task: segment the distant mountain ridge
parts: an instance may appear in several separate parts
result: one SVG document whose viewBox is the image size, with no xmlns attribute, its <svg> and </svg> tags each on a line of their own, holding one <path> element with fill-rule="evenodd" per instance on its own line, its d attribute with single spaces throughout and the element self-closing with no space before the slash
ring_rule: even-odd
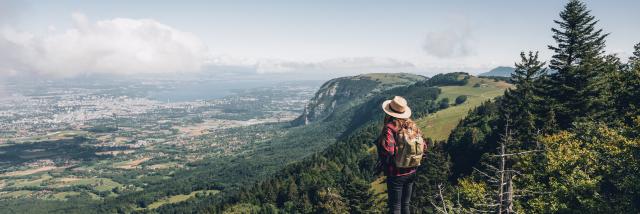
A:
<svg viewBox="0 0 640 214">
<path fill-rule="evenodd" d="M 493 76 L 506 77 L 510 77 L 511 75 L 515 70 L 515 68 L 506 66 L 499 66 L 487 72 L 479 74 L 478 76 Z"/>
<path fill-rule="evenodd" d="M 355 105 L 371 95 L 396 87 L 410 85 L 428 78 L 419 75 L 404 73 L 372 73 L 354 76 L 342 77 L 330 80 L 323 84 L 306 106 L 302 115 L 292 122 L 293 125 L 305 125 L 316 121 L 320 121 L 332 114 L 335 111 Z"/>
</svg>

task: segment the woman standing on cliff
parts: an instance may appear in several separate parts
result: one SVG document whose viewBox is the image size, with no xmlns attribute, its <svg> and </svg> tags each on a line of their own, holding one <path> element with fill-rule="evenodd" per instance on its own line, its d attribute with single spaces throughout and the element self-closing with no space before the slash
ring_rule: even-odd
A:
<svg viewBox="0 0 640 214">
<path fill-rule="evenodd" d="M 384 120 L 384 126 L 377 145 L 379 157 L 382 164 L 382 170 L 387 178 L 388 203 L 389 213 L 398 214 L 408 214 L 415 174 L 416 170 L 420 163 L 426 150 L 426 145 L 422 137 L 422 132 L 410 118 L 411 114 L 411 110 L 403 97 L 396 96 L 391 100 L 386 100 L 382 105 L 383 110 L 386 114 Z"/>
</svg>

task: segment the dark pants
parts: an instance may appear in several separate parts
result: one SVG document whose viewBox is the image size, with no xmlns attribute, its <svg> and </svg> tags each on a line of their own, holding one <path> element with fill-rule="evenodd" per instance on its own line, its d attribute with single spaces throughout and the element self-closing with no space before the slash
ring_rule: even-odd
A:
<svg viewBox="0 0 640 214">
<path fill-rule="evenodd" d="M 413 175 L 391 177 L 387 177 L 387 181 L 388 201 L 389 213 L 394 214 L 410 214 L 409 208 L 412 191 L 413 186 L 414 182 L 414 175 Z"/>
</svg>

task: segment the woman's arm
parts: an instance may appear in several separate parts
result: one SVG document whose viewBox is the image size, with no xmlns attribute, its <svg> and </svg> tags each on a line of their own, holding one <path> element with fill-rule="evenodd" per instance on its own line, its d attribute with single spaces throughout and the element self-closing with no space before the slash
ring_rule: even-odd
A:
<svg viewBox="0 0 640 214">
<path fill-rule="evenodd" d="M 424 143 L 423 146 L 423 153 L 422 158 L 425 159 L 428 152 L 427 148 L 428 150 L 428 147 L 429 141 L 424 139 L 425 138 L 422 138 Z"/>
<path fill-rule="evenodd" d="M 394 132 L 392 128 L 386 125 L 383 131 L 383 138 L 381 142 L 382 143 L 382 147 L 385 151 L 385 155 L 389 156 L 394 154 L 395 152 L 395 144 L 396 144 L 395 140 L 395 136 Z"/>
</svg>

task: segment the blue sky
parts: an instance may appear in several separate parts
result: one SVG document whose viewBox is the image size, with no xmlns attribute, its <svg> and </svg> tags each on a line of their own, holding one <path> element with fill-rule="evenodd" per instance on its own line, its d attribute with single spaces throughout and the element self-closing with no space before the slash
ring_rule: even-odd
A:
<svg viewBox="0 0 640 214">
<path fill-rule="evenodd" d="M 372 67 L 380 66 L 387 67 L 411 65 L 416 70 L 431 72 L 450 70 L 480 71 L 501 65 L 512 65 L 521 50 L 539 50 L 545 59 L 551 54 L 545 45 L 552 43 L 550 28 L 566 1 L 551 0 L 533 1 L 500 1 L 496 0 L 474 1 L 290 1 L 47 1 L 6 2 L 0 5 L 5 7 L 4 15 L 0 15 L 0 26 L 9 26 L 12 32 L 22 32 L 40 38 L 55 37 L 78 27 L 78 20 L 84 20 L 90 24 L 121 18 L 132 20 L 150 20 L 174 30 L 191 35 L 206 48 L 206 57 L 214 57 L 208 63 L 253 65 L 258 64 L 270 65 L 265 70 L 295 65 L 292 69 L 275 70 L 290 71 L 320 67 L 329 69 L 335 65 L 325 66 L 326 61 L 348 63 L 348 68 L 359 67 L 353 63 L 365 63 L 373 59 Z M 630 54 L 634 44 L 640 42 L 640 15 L 637 11 L 640 6 L 640 1 L 628 0 L 624 1 L 585 1 L 592 12 L 601 22 L 598 26 L 611 33 L 607 41 L 607 51 L 625 57 Z M 189 43 L 193 40 L 180 40 L 178 44 Z M 41 65 L 34 70 L 46 69 L 47 65 Z M 52 57 L 51 61 L 64 60 Z M 73 69 L 63 66 L 58 69 Z M 133 55 L 139 56 L 139 49 Z M 95 70 L 110 70 L 101 68 Z"/>
</svg>

